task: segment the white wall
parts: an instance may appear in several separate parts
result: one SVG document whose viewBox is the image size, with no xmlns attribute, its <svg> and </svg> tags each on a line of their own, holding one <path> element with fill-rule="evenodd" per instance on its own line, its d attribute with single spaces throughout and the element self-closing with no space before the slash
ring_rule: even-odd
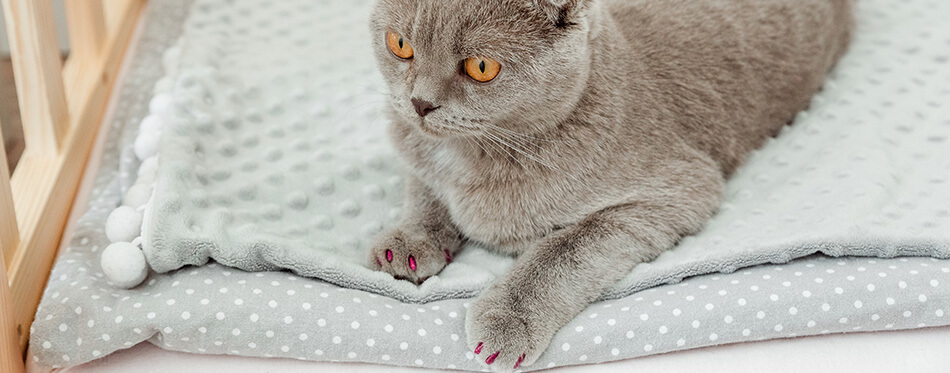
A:
<svg viewBox="0 0 950 373">
<path fill-rule="evenodd" d="M 64 51 L 68 51 L 68 38 L 64 7 L 64 0 L 52 0 L 53 3 L 60 48 Z M 4 18 L 2 15 L 3 11 L 0 7 L 0 55 L 6 56 L 9 55 L 9 49 L 8 40 Z"/>
</svg>

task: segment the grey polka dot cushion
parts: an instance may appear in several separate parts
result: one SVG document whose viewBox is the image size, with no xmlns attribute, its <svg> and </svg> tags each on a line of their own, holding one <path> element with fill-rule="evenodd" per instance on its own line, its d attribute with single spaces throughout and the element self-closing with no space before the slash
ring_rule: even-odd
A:
<svg viewBox="0 0 950 373">
<path fill-rule="evenodd" d="M 813 256 L 783 264 L 740 269 L 753 263 L 782 262 L 817 250 L 836 255 L 938 255 L 946 249 L 947 187 L 946 136 L 950 123 L 945 100 L 950 73 L 945 54 L 950 41 L 950 31 L 940 25 L 949 13 L 945 2 L 860 1 L 860 29 L 854 47 L 812 109 L 774 143 L 754 156 L 730 186 L 728 202 L 703 235 L 691 239 L 656 263 L 638 269 L 629 279 L 562 329 L 535 368 L 607 361 L 717 344 L 827 333 L 900 329 L 948 325 L 950 262 L 931 258 L 890 259 Z M 376 161 L 341 151 L 325 176 L 333 179 L 335 200 L 320 199 L 327 183 L 313 179 L 306 209 L 325 204 L 322 214 L 334 222 L 338 240 L 319 241 L 299 250 L 300 262 L 269 262 L 263 253 L 257 269 L 288 268 L 326 281 L 280 272 L 248 272 L 215 263 L 152 275 L 146 283 L 132 291 L 115 288 L 103 275 L 98 257 L 109 242 L 102 229 L 109 214 L 137 183 L 136 131 L 150 111 L 155 85 L 160 93 L 180 84 L 184 92 L 208 83 L 206 70 L 189 71 L 189 44 L 223 36 L 214 29 L 256 13 L 254 26 L 235 27 L 235 34 L 248 36 L 280 26 L 279 15 L 305 11 L 296 1 L 271 3 L 258 13 L 258 2 L 220 2 L 169 0 L 149 4 L 149 23 L 129 76 L 119 91 L 121 102 L 109 132 L 90 206 L 79 222 L 75 236 L 57 262 L 32 329 L 31 347 L 40 364 L 70 367 L 145 341 L 179 351 L 330 361 L 345 361 L 470 370 L 482 369 L 466 346 L 463 326 L 467 301 L 450 292 L 468 285 L 473 291 L 499 274 L 480 271 L 479 264 L 500 262 L 482 250 L 468 250 L 469 264 L 451 267 L 443 278 L 418 288 L 376 287 L 396 282 L 366 271 L 333 247 L 367 238 L 353 220 L 346 231 L 336 224 L 339 219 L 385 220 L 389 210 L 362 189 L 363 183 L 377 184 L 390 199 L 388 179 L 370 181 Z M 347 103 L 347 85 L 339 85 L 335 95 L 307 115 L 334 119 Z M 290 191 L 273 200 L 280 212 L 260 210 L 259 218 L 298 213 L 301 198 Z M 339 19 L 358 16 L 367 2 L 323 1 L 307 2 L 322 9 L 341 9 Z M 172 46 L 182 54 L 164 54 L 180 79 L 159 81 L 164 49 Z M 168 31 L 182 29 L 182 12 L 191 11 L 181 44 L 169 38 Z M 245 46 L 239 37 L 212 49 L 224 55 Z M 274 114 L 253 100 L 245 108 L 233 108 L 265 116 Z M 225 168 L 187 152 L 197 167 L 216 170 Z M 272 147 L 285 156 L 294 149 L 291 132 L 284 132 L 287 148 Z M 246 84 L 233 76 L 218 82 L 222 88 Z M 208 205 L 220 203 L 225 189 L 208 194 Z M 256 164 L 283 168 L 261 152 Z M 181 226 L 217 238 L 196 222 Z M 341 196 L 346 192 L 360 207 L 357 215 Z M 200 154 L 229 153 L 228 148 L 206 147 Z M 421 305 L 401 300 L 450 298 Z M 261 76 L 274 76 L 279 69 L 258 67 Z M 731 272 L 677 280 L 686 275 L 722 271 Z M 392 159 L 383 156 L 388 172 L 398 173 Z M 360 178 L 346 169 L 348 162 L 359 166 Z M 292 231 L 266 237 L 293 240 Z M 328 224 L 309 220 L 315 232 Z M 379 203 L 370 214 L 365 201 Z M 452 276 L 476 280 L 452 283 Z M 241 138 L 232 141 L 236 149 L 245 145 Z M 339 287 L 327 281 L 349 284 L 355 288 Z M 191 199 L 191 189 L 177 193 Z M 270 133 L 272 123 L 258 125 Z M 208 171 L 209 186 L 217 173 Z"/>
</svg>

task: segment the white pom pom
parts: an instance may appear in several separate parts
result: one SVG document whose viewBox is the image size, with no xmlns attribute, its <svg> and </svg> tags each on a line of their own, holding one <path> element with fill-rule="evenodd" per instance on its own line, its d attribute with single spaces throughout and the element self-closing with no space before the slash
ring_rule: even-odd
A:
<svg viewBox="0 0 950 373">
<path fill-rule="evenodd" d="M 177 65 L 180 61 L 182 49 L 177 45 L 167 49 L 163 54 L 162 59 L 163 67 L 167 70 L 173 70 Z"/>
<path fill-rule="evenodd" d="M 148 185 L 150 186 L 154 184 L 156 179 L 156 174 L 144 174 L 139 176 L 136 180 L 136 185 Z"/>
<path fill-rule="evenodd" d="M 128 190 L 123 199 L 123 205 L 126 206 L 131 207 L 136 210 L 147 203 L 151 197 L 152 191 L 151 185 L 143 183 L 137 183 Z"/>
<path fill-rule="evenodd" d="M 139 130 L 140 133 L 151 132 L 157 132 L 161 130 L 164 125 L 162 118 L 156 115 L 149 115 L 143 119 L 140 125 Z"/>
<path fill-rule="evenodd" d="M 173 97 L 168 94 L 158 94 L 151 100 L 149 106 L 151 114 L 160 115 L 164 115 L 169 114 L 172 110 L 174 103 Z"/>
<path fill-rule="evenodd" d="M 104 273 L 116 286 L 128 289 L 136 286 L 142 283 L 147 276 L 148 272 L 148 267 L 145 256 L 139 248 L 128 242 L 117 242 L 110 245 L 103 251 L 101 259 L 101 266 Z"/>
<path fill-rule="evenodd" d="M 127 206 L 123 206 L 114 210 L 107 219 L 105 231 L 107 236 L 111 242 L 129 242 L 141 235 L 141 228 L 143 220 L 142 216 L 134 208 Z"/>
<path fill-rule="evenodd" d="M 175 80 L 171 77 L 167 76 L 158 80 L 155 84 L 153 89 L 153 93 L 157 94 L 171 92 L 174 86 Z"/>
<path fill-rule="evenodd" d="M 158 153 L 158 149 L 160 138 L 160 132 L 140 132 L 134 143 L 134 150 L 136 155 L 140 160 L 144 160 L 154 156 Z"/>
<path fill-rule="evenodd" d="M 138 175 L 140 176 L 150 174 L 156 174 L 158 167 L 158 157 L 150 157 L 150 158 L 143 160 L 138 170 Z"/>
</svg>

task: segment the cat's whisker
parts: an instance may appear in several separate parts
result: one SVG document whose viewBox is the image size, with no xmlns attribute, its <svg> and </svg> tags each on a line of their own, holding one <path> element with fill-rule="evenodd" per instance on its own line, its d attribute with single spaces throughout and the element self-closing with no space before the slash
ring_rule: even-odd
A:
<svg viewBox="0 0 950 373">
<path fill-rule="evenodd" d="M 520 143 L 517 141 L 509 138 L 503 134 L 495 132 L 488 131 L 483 132 L 490 137 L 494 138 L 500 145 L 508 149 L 514 150 L 520 154 L 528 158 L 537 162 L 537 160 L 532 157 L 528 154 L 520 147 L 516 146 L 515 143 Z M 544 165 L 542 161 L 537 163 Z"/>
<path fill-rule="evenodd" d="M 369 82 L 364 80 L 363 82 L 343 83 L 342 86 L 357 87 L 363 90 L 363 93 L 354 93 L 353 96 L 357 96 L 361 94 L 373 93 L 386 96 L 393 94 L 387 90 L 384 92 L 376 89 L 375 84 Z"/>
<path fill-rule="evenodd" d="M 508 129 L 498 126 L 486 121 L 473 121 L 482 125 L 488 126 L 494 129 L 528 140 L 533 140 L 556 143 L 557 142 L 562 143 L 566 141 L 562 140 L 550 139 L 541 138 L 524 134 Z"/>
<path fill-rule="evenodd" d="M 346 95 L 340 97 L 342 101 L 351 101 L 356 99 L 360 97 L 373 96 L 373 97 L 378 96 L 388 97 L 393 98 L 392 94 L 388 93 L 384 93 L 370 89 L 370 91 L 359 92 Z M 369 87 L 364 87 L 367 88 Z"/>
<path fill-rule="evenodd" d="M 467 127 L 455 121 L 448 120 L 448 124 L 426 122 L 428 126 L 439 130 L 457 134 L 469 135 L 469 133 L 476 129 Z"/>
<path fill-rule="evenodd" d="M 370 122 L 368 126 L 373 127 L 376 123 L 383 115 L 381 112 L 377 112 L 373 117 Z"/>
<path fill-rule="evenodd" d="M 539 158 L 539 155 L 531 155 L 527 150 L 504 140 L 506 139 L 513 142 L 511 138 L 506 138 L 502 135 L 497 133 L 489 133 L 489 136 L 493 137 L 507 147 L 537 163 L 552 170 L 562 173 L 565 173 L 554 165 Z M 517 161 L 517 157 L 512 157 L 515 158 Z M 525 166 L 522 164 L 523 168 Z"/>
<path fill-rule="evenodd" d="M 509 130 L 487 123 L 486 122 L 489 130 L 496 130 L 495 135 L 506 139 L 518 147 L 522 151 L 525 153 L 532 153 L 536 159 L 533 160 L 551 169 L 559 172 L 563 174 L 567 174 L 551 163 L 542 161 L 540 160 L 541 156 L 537 151 L 530 152 L 528 148 L 539 149 L 542 147 L 533 141 L 531 136 L 523 135 L 513 131 Z M 543 139 L 533 138 L 542 141 L 546 141 Z M 530 158 L 532 156 L 525 154 Z"/>
<path fill-rule="evenodd" d="M 504 153 L 508 156 L 506 157 L 514 159 L 513 155 L 502 145 L 497 141 L 497 139 L 491 136 L 490 136 L 483 138 L 487 140 L 489 145 L 494 149 L 496 149 L 500 153 Z"/>
<path fill-rule="evenodd" d="M 385 100 L 377 100 L 375 101 L 367 102 L 353 106 L 343 114 L 343 118 L 347 118 L 348 117 L 355 111 L 366 106 L 370 105 L 374 105 L 388 102 Z"/>
<path fill-rule="evenodd" d="M 555 165 L 553 163 L 542 161 L 539 154 L 531 155 L 527 153 L 527 149 L 521 149 L 508 143 L 504 143 L 509 147 L 541 165 L 550 169 L 563 176 L 565 176 L 576 182 L 591 193 L 595 193 L 589 185 L 581 180 L 574 174 L 566 172 Z M 495 133 L 494 136 L 501 136 L 503 135 Z M 513 139 L 509 138 L 507 139 L 511 140 Z"/>
<path fill-rule="evenodd" d="M 473 143 L 474 143 L 485 152 L 486 155 L 491 158 L 493 162 L 497 162 L 497 161 L 491 151 L 488 150 L 481 142 L 478 137 L 470 137 Z"/>
<path fill-rule="evenodd" d="M 498 132 L 493 132 L 493 134 L 503 140 L 507 140 L 506 144 L 528 157 L 547 166 L 546 162 L 540 160 L 541 156 L 536 152 L 532 152 L 528 149 L 529 147 L 538 148 L 537 145 L 527 140 L 514 137 L 509 134 Z"/>
<path fill-rule="evenodd" d="M 461 128 L 463 128 L 472 131 L 479 131 L 481 128 L 477 125 L 467 124 L 470 123 L 477 123 L 477 122 L 465 118 L 461 118 L 453 116 L 451 118 L 455 120 L 454 124 Z"/>
<path fill-rule="evenodd" d="M 511 146 L 505 144 L 503 140 L 496 136 L 490 133 L 486 132 L 486 134 L 491 141 L 499 148 L 507 154 L 508 158 L 513 160 L 523 169 L 530 172 L 530 169 L 516 156 L 507 150 L 511 149 L 514 150 Z"/>
</svg>

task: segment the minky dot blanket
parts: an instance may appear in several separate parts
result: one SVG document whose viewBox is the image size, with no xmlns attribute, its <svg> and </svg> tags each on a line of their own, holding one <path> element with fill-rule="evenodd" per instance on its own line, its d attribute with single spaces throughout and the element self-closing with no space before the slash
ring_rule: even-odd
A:
<svg viewBox="0 0 950 373">
<path fill-rule="evenodd" d="M 255 1 L 222 2 L 210 0 L 197 3 L 200 12 L 189 20 L 179 44 L 167 55 L 168 80 L 154 100 L 151 115 L 144 123 L 159 122 L 155 130 L 141 131 L 139 143 L 161 139 L 154 151 L 137 151 L 141 155 L 158 154 L 157 180 L 151 201 L 145 208 L 144 251 L 153 270 L 164 272 L 212 260 L 249 271 L 283 269 L 413 303 L 472 296 L 506 270 L 512 261 L 478 247 L 468 247 L 442 273 L 419 286 L 368 268 L 368 249 L 374 235 L 392 225 L 400 216 L 403 172 L 386 135 L 387 121 L 381 113 L 388 96 L 375 66 L 367 23 L 372 1 L 314 3 L 308 0 L 281 1 L 259 10 Z M 605 300 L 698 274 L 733 271 L 754 264 L 781 263 L 817 252 L 834 256 L 851 255 L 892 257 L 910 254 L 950 258 L 950 113 L 948 88 L 947 3 L 927 1 L 916 6 L 887 1 L 870 1 L 859 6 L 860 24 L 854 44 L 812 103 L 783 133 L 754 154 L 729 182 L 723 207 L 699 234 L 687 238 L 653 262 L 641 265 L 604 296 Z"/>
<path fill-rule="evenodd" d="M 249 272 L 216 263 L 150 275 L 146 283 L 130 291 L 111 285 L 99 266 L 101 250 L 111 242 L 103 232 L 107 216 L 117 206 L 129 203 L 129 192 L 141 183 L 140 154 L 145 147 L 136 135 L 149 116 L 166 112 L 175 96 L 164 96 L 177 81 L 161 74 L 175 71 L 176 61 L 185 60 L 188 39 L 201 37 L 197 30 L 241 14 L 260 13 L 262 18 L 280 19 L 288 12 L 253 1 L 170 0 L 150 3 L 144 34 L 122 87 L 114 119 L 107 124 L 106 145 L 90 203 L 55 266 L 32 329 L 31 349 L 41 365 L 60 367 L 80 364 L 145 341 L 176 351 L 328 361 L 353 361 L 432 368 L 482 370 L 465 344 L 464 323 L 468 299 L 449 298 L 424 304 L 405 303 L 398 297 L 380 296 L 380 288 L 353 289 L 280 271 Z M 814 247 L 839 256 L 867 246 L 874 255 L 932 254 L 944 250 L 939 233 L 948 206 L 939 199 L 949 164 L 941 154 L 949 124 L 945 102 L 950 75 L 944 54 L 950 44 L 950 30 L 940 22 L 950 13 L 943 2 L 909 2 L 874 0 L 858 3 L 859 32 L 854 47 L 810 110 L 772 144 L 754 156 L 733 182 L 723 214 L 735 214 L 737 202 L 759 197 L 773 204 L 783 202 L 784 192 L 801 198 L 795 208 L 821 210 L 824 226 L 799 222 L 808 238 L 843 227 L 839 233 L 851 239 L 869 231 L 865 240 L 825 241 Z M 544 356 L 532 369 L 609 361 L 719 344 L 830 333 L 901 329 L 948 325 L 950 260 L 914 257 L 888 259 L 847 257 L 834 258 L 818 255 L 781 264 L 745 268 L 724 260 L 726 272 L 688 278 L 678 283 L 675 276 L 656 282 L 661 285 L 621 297 L 624 291 L 609 294 L 561 330 Z M 826 175 L 826 162 L 843 158 L 861 166 L 840 180 L 879 175 L 874 186 L 853 185 L 846 191 L 810 183 L 808 175 Z M 836 202 L 818 205 L 823 193 L 870 195 L 875 205 L 852 205 L 866 215 L 855 217 Z M 749 183 L 759 162 L 779 162 L 803 172 L 783 185 L 778 174 Z M 744 225 L 784 221 L 781 213 L 765 209 L 752 213 Z M 361 13 L 368 2 L 322 1 L 320 7 Z M 788 140 L 809 159 L 801 164 L 792 156 L 768 153 Z M 838 151 L 857 135 L 867 150 Z M 857 162 L 870 156 L 880 167 Z M 799 255 L 795 245 L 790 245 L 788 259 Z M 242 27 L 238 34 L 251 33 L 256 27 Z M 220 46 L 238 48 L 241 40 Z M 469 256 L 483 255 L 481 250 L 469 250 Z M 471 258 L 491 263 L 495 257 Z M 791 193 L 808 184 L 807 192 Z"/>
</svg>

